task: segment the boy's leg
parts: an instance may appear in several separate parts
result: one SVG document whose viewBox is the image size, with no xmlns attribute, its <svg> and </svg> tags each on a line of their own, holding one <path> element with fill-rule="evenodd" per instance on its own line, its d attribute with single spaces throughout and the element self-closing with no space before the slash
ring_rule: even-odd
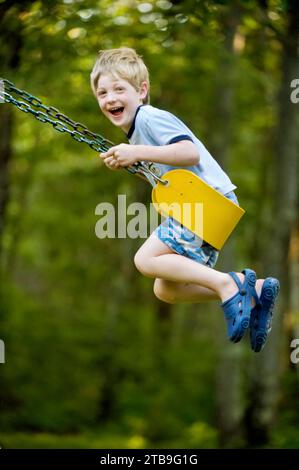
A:
<svg viewBox="0 0 299 470">
<path fill-rule="evenodd" d="M 136 254 L 134 259 L 137 269 L 147 277 L 165 279 L 163 280 L 187 284 L 194 284 L 210 290 L 215 293 L 223 302 L 231 298 L 238 290 L 234 281 L 228 274 L 220 272 L 180 255 L 176 254 L 171 250 L 153 234 L 141 247 Z M 237 273 L 242 283 L 245 276 L 242 273 Z"/>
<path fill-rule="evenodd" d="M 172 303 L 189 302 L 193 303 L 198 302 L 203 302 L 211 300 L 219 300 L 219 296 L 215 292 L 208 288 L 206 288 L 196 284 L 175 282 L 157 278 L 155 280 L 153 289 L 157 298 L 167 303 Z M 160 256 L 166 254 L 174 254 L 174 252 L 165 244 L 153 236 L 153 244 L 150 237 L 139 250 L 136 254 L 135 259 L 140 255 L 145 257 Z M 158 244 L 154 242 L 158 240 Z"/>
<path fill-rule="evenodd" d="M 250 324 L 252 307 L 257 308 L 264 279 L 257 280 L 254 270 L 246 269 L 241 273 L 222 273 L 183 256 L 174 253 L 153 234 L 150 238 L 145 242 L 135 255 L 135 263 L 140 272 L 147 276 L 156 278 L 154 289 L 156 296 L 168 303 L 187 302 L 196 302 L 220 297 L 223 303 L 222 307 L 227 325 L 228 338 L 233 342 L 237 343 L 242 339 L 249 325 L 251 325 L 251 341 L 252 347 L 255 351 L 259 351 L 266 341 L 269 330 L 263 327 L 268 325 L 268 318 L 272 315 L 272 311 L 268 304 L 264 306 L 263 316 L 266 320 L 258 323 L 258 335 L 253 332 L 254 325 Z M 261 345 L 259 338 L 263 340 Z"/>
<path fill-rule="evenodd" d="M 172 304 L 181 303 L 197 303 L 215 300 L 219 300 L 219 296 L 213 291 L 209 289 L 195 284 L 185 283 L 180 283 L 157 278 L 154 283 L 154 292 L 157 298 L 164 302 Z"/>
</svg>

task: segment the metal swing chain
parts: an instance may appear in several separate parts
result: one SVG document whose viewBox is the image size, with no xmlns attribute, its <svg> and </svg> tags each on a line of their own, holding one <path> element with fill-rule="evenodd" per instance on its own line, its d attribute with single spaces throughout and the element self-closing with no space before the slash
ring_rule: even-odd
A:
<svg viewBox="0 0 299 470">
<path fill-rule="evenodd" d="M 85 126 L 79 122 L 75 122 L 55 108 L 51 106 L 46 106 L 42 104 L 41 100 L 23 90 L 19 90 L 12 82 L 4 79 L 5 90 L 3 93 L 5 102 L 9 102 L 25 113 L 30 113 L 38 120 L 43 123 L 48 122 L 59 132 L 67 132 L 71 137 L 80 142 L 85 142 L 93 149 L 97 151 L 104 152 L 108 150 L 114 144 L 101 136 L 92 132 Z M 21 97 L 22 101 L 20 101 L 12 96 L 10 92 Z"/>
<path fill-rule="evenodd" d="M 74 121 L 62 113 L 56 108 L 52 106 L 47 106 L 42 103 L 40 99 L 29 93 L 23 90 L 18 89 L 13 83 L 8 80 L 0 78 L 0 80 L 4 85 L 2 90 L 0 86 L 0 97 L 6 102 L 14 105 L 23 112 L 30 113 L 39 121 L 43 123 L 50 123 L 57 131 L 68 133 L 74 140 L 88 144 L 90 148 L 98 152 L 105 152 L 115 144 L 102 136 L 91 131 L 84 125 L 79 122 Z M 138 162 L 133 165 L 124 169 L 132 174 L 139 173 L 145 176 L 149 173 L 156 181 L 160 181 L 163 185 L 167 183 L 156 175 L 149 169 L 148 165 L 143 162 Z M 12 93 L 22 99 L 20 100 L 10 94 Z"/>
</svg>

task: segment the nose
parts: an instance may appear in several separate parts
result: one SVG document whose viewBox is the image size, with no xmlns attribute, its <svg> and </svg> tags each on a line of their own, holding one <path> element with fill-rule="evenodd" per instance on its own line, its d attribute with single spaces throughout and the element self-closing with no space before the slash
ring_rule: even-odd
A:
<svg viewBox="0 0 299 470">
<path fill-rule="evenodd" d="M 106 99 L 107 103 L 111 103 L 116 101 L 115 95 L 113 91 L 109 91 L 108 93 L 107 91 Z"/>
</svg>

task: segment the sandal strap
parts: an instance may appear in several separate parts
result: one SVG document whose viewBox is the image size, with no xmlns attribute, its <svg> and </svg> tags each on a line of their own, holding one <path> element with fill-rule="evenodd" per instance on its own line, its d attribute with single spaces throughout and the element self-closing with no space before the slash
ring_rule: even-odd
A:
<svg viewBox="0 0 299 470">
<path fill-rule="evenodd" d="M 258 297 L 255 286 L 255 282 L 254 285 L 248 285 L 250 292 L 252 296 L 256 303 L 256 305 L 258 308 L 261 304 L 260 298 Z M 245 275 L 245 279 L 248 274 L 251 275 L 252 270 L 245 269 L 241 272 Z"/>
<path fill-rule="evenodd" d="M 228 273 L 233 279 L 237 285 L 237 287 L 239 288 L 239 292 L 243 287 L 243 285 L 242 285 L 240 280 L 238 276 L 237 276 L 235 272 L 228 272 Z"/>
</svg>

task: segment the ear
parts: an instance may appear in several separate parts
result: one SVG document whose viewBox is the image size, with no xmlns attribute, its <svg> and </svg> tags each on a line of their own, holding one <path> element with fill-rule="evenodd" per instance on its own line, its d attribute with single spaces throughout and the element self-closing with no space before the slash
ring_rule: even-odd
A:
<svg viewBox="0 0 299 470">
<path fill-rule="evenodd" d="M 140 99 L 144 100 L 148 93 L 149 89 L 149 85 L 147 81 L 143 81 L 141 84 L 139 92 L 140 94 Z"/>
</svg>

